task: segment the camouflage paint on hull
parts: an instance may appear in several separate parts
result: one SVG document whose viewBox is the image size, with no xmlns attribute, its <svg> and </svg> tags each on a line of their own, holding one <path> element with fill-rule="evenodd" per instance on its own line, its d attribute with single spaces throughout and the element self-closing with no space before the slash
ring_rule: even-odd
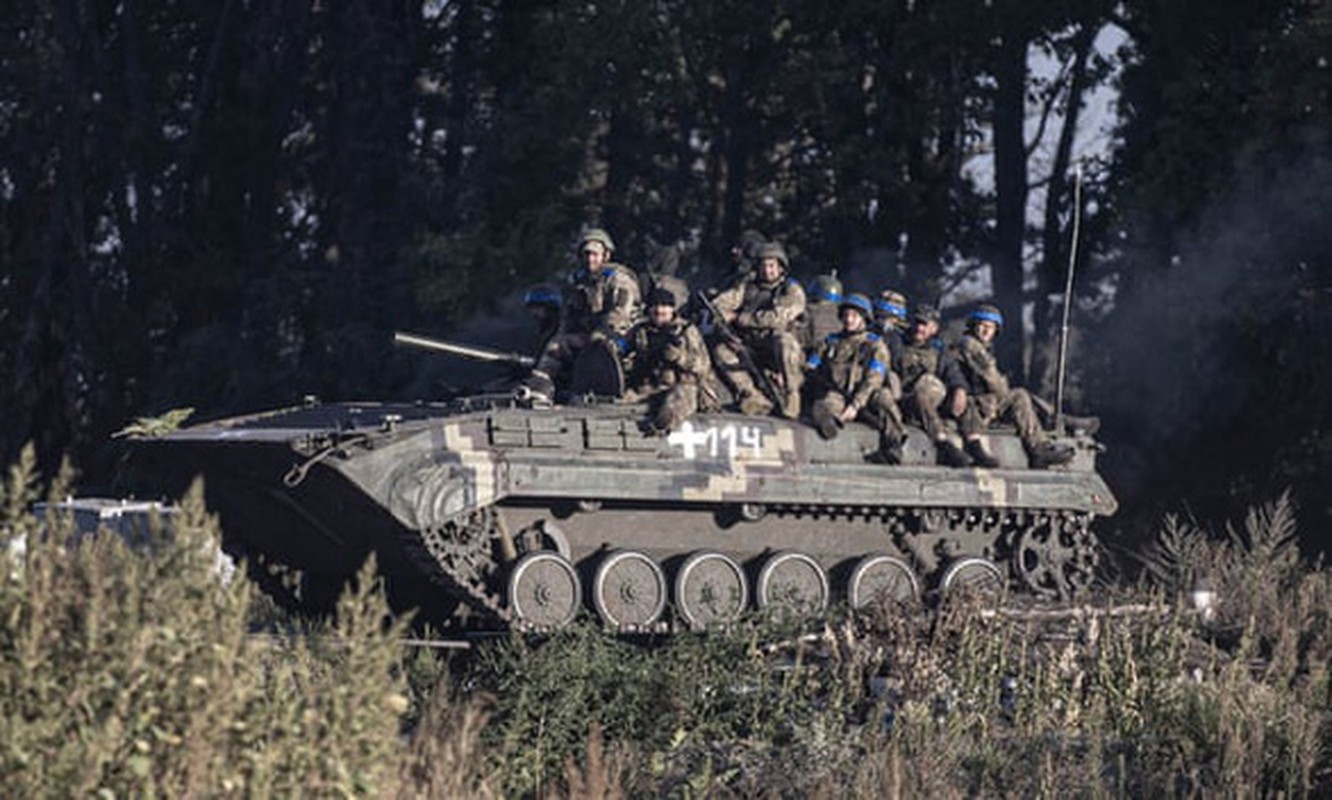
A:
<svg viewBox="0 0 1332 800">
<path fill-rule="evenodd" d="M 877 464 L 878 433 L 854 423 L 829 442 L 803 423 L 730 414 L 698 415 L 664 438 L 640 434 L 641 408 L 611 405 L 531 409 L 471 400 L 447 405 L 340 404 L 304 406 L 197 426 L 139 443 L 172 471 L 201 472 L 236 550 L 269 556 L 332 581 L 347 576 L 369 553 L 377 556 L 408 604 L 477 605 L 503 617 L 503 580 L 515 538 L 536 531 L 562 543 L 573 563 L 588 574 L 605 552 L 629 547 L 667 565 L 700 549 L 715 549 L 740 563 L 757 564 L 780 547 L 808 552 L 833 574 L 876 552 L 913 563 L 926 584 L 962 555 L 1014 562 L 1018 576 L 1037 586 L 1022 559 L 1040 561 L 1039 528 L 1070 530 L 1083 539 L 1089 519 L 1114 513 L 1117 502 L 1095 469 L 1096 442 L 1070 437 L 1078 455 L 1069 465 L 1049 470 L 1030 470 L 1020 443 L 1012 432 L 991 432 L 986 443 L 1002 464 L 994 470 L 935 467 L 932 442 L 912 428 L 900 465 Z M 482 536 L 458 533 L 479 525 Z"/>
</svg>

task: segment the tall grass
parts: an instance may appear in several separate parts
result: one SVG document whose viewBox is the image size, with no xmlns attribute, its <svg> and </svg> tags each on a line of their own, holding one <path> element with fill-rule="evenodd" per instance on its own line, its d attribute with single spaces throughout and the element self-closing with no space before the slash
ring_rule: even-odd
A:
<svg viewBox="0 0 1332 800">
<path fill-rule="evenodd" d="M 42 526 L 26 510 L 36 495 L 31 451 L 26 452 L 4 487 L 0 529 L 6 560 L 0 569 L 0 785 L 9 797 L 123 796 L 360 796 L 398 793 L 415 797 L 419 787 L 480 790 L 470 752 L 444 752 L 429 771 L 411 770 L 410 757 L 420 757 L 425 745 L 405 742 L 401 726 L 409 705 L 400 644 L 401 623 L 385 624 L 389 612 L 370 566 L 339 602 L 335 618 L 317 630 L 287 629 L 275 635 L 252 636 L 249 626 L 255 591 L 242 579 L 223 586 L 213 570 L 218 521 L 205 512 L 199 485 L 186 494 L 170 538 L 159 531 L 151 549 L 131 551 L 116 536 L 75 537 L 70 520 L 52 519 Z M 438 730 L 447 731 L 446 716 L 430 710 L 426 716 Z M 68 476 L 56 479 L 49 496 L 63 497 Z"/>
<path fill-rule="evenodd" d="M 541 640 L 514 638 L 479 657 L 468 680 L 498 698 L 487 736 L 501 788 L 514 795 L 543 795 L 587 784 L 587 772 L 622 794 L 916 797 L 1322 796 L 1332 790 L 1332 710 L 1327 665 L 1332 655 L 1332 581 L 1320 565 L 1302 564 L 1294 545 L 1295 515 L 1287 498 L 1280 498 L 1216 535 L 1172 520 L 1165 525 L 1145 578 L 1136 585 L 1109 589 L 1097 603 L 1061 617 L 1004 613 L 973 603 L 951 604 L 933 615 L 886 607 L 856 618 L 831 619 L 816 635 L 797 636 L 756 623 L 727 635 L 681 636 L 646 647 L 607 638 L 590 624 Z M 1198 586 L 1216 587 L 1216 607 L 1204 615 L 1191 601 Z M 609 769 L 605 752 L 622 756 Z"/>
<path fill-rule="evenodd" d="M 606 634 L 589 620 L 546 638 L 507 636 L 447 665 L 401 645 L 402 621 L 392 621 L 370 564 L 324 625 L 270 618 L 244 579 L 223 586 L 212 571 L 218 522 L 206 513 L 198 486 L 185 497 L 172 535 L 161 534 L 147 551 L 130 550 L 111 535 L 77 540 L 66 520 L 40 526 L 26 510 L 37 493 L 27 453 L 0 495 L 0 544 L 24 543 L 0 561 L 0 784 L 8 796 L 139 796 L 622 797 L 626 796 L 957 797 L 1323 796 L 1332 790 L 1332 709 L 1327 664 L 1332 655 L 1332 582 L 1322 566 L 1302 563 L 1294 546 L 1295 512 L 1286 498 L 1255 508 L 1243 522 L 1214 534 L 1174 519 L 1165 524 L 1142 581 L 1061 619 L 1000 612 L 975 603 L 953 603 L 935 614 L 884 606 L 853 618 L 835 615 L 811 630 L 753 620 L 730 631 L 629 642 Z M 1200 585 L 1218 590 L 1216 607 L 1205 616 L 1190 604 Z M 68 477 L 56 476 L 50 495 L 63 496 Z"/>
</svg>

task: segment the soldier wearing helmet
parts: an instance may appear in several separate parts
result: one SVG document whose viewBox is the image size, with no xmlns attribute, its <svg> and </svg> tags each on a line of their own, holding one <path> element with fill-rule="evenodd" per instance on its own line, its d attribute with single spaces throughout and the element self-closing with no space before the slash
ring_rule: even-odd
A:
<svg viewBox="0 0 1332 800">
<path fill-rule="evenodd" d="M 804 354 L 797 334 L 806 305 L 805 293 L 798 282 L 788 276 L 789 262 L 784 249 L 778 243 L 768 243 L 759 248 L 757 263 L 752 272 L 737 284 L 717 295 L 713 304 L 739 337 L 739 341 L 717 341 L 712 354 L 723 379 L 730 385 L 742 413 L 765 414 L 774 410 L 774 399 L 778 402 L 777 411 L 783 416 L 794 419 L 799 417 Z M 739 348 L 746 348 L 757 366 L 776 373 L 779 397 L 770 399 L 760 391 L 754 377 L 743 367 L 744 359 Z"/>
<path fill-rule="evenodd" d="M 1030 395 L 1025 389 L 1012 387 L 998 367 L 993 351 L 993 342 L 1002 330 L 1004 322 L 1000 309 L 992 305 L 981 304 L 969 315 L 966 332 L 952 348 L 948 390 L 952 395 L 947 409 L 958 421 L 964 440 L 966 453 L 978 466 L 995 467 L 1000 464 L 983 446 L 981 435 L 988 425 L 997 420 L 1010 419 L 1017 428 L 1033 467 L 1040 468 L 1065 463 L 1073 457 L 1073 449 L 1052 443 L 1041 427 Z"/>
<path fill-rule="evenodd" d="M 528 288 L 523 294 L 523 304 L 533 325 L 530 353 L 535 357 L 539 357 L 552 337 L 558 332 L 563 304 L 560 290 L 556 286 L 549 284 L 538 284 Z"/>
<path fill-rule="evenodd" d="M 873 319 L 873 308 L 869 298 L 861 294 L 850 294 L 839 305 L 842 330 L 826 337 L 817 352 L 809 357 L 805 365 L 811 372 L 812 397 L 811 418 L 820 435 L 826 439 L 834 438 L 843 425 L 854 420 L 865 422 L 880 431 L 882 438 L 882 453 L 891 461 L 898 460 L 897 449 L 905 437 L 900 410 L 887 386 L 891 358 L 882 337 L 870 329 Z"/>
<path fill-rule="evenodd" d="M 526 384 L 531 391 L 550 397 L 555 391 L 554 378 L 570 365 L 582 349 L 593 342 L 617 342 L 638 320 L 641 313 L 641 295 L 637 278 L 629 268 L 612 261 L 615 245 L 609 234 L 599 227 L 585 231 L 579 239 L 578 256 L 581 265 L 563 292 L 564 303 L 559 332 L 550 338 Z"/>
<path fill-rule="evenodd" d="M 902 293 L 891 289 L 884 289 L 874 303 L 874 322 L 884 331 L 903 331 L 909 326 L 907 299 Z"/>
<path fill-rule="evenodd" d="M 940 415 L 940 408 L 947 394 L 947 390 L 943 376 L 945 346 L 938 336 L 941 318 L 939 311 L 934 306 L 918 305 L 910 313 L 908 332 L 894 366 L 902 381 L 901 407 L 907 420 L 920 426 L 934 440 L 939 463 L 959 467 L 969 466 L 972 460 L 948 437 Z"/>
<path fill-rule="evenodd" d="M 666 287 L 658 287 L 649 292 L 645 305 L 647 318 L 632 329 L 627 337 L 626 402 L 648 402 L 648 416 L 644 424 L 645 431 L 654 434 L 666 434 L 699 410 L 710 411 L 719 409 L 720 389 L 705 342 L 697 327 L 677 314 L 678 297 Z"/>
<path fill-rule="evenodd" d="M 843 298 L 843 287 L 835 272 L 816 276 L 810 283 L 805 319 L 805 341 L 809 354 L 815 352 L 827 336 L 840 330 L 841 326 L 839 306 Z"/>
<path fill-rule="evenodd" d="M 901 361 L 906 329 L 908 328 L 907 298 L 900 292 L 885 288 L 873 302 L 875 329 L 884 339 L 893 361 L 894 369 L 889 376 L 889 387 L 895 399 L 900 402 L 904 396 L 902 378 L 896 369 Z"/>
</svg>

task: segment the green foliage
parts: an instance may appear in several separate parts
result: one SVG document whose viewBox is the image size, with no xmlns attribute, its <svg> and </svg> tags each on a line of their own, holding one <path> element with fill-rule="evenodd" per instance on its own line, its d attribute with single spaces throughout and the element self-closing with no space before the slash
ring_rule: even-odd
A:
<svg viewBox="0 0 1332 800">
<path fill-rule="evenodd" d="M 751 766 L 766 763 L 774 752 L 812 754 L 829 746 L 822 738 L 835 727 L 845 692 L 834 674 L 806 668 L 800 644 L 785 656 L 772 656 L 759 643 L 773 629 L 765 628 L 704 635 L 684 635 L 649 644 L 618 641 L 594 625 L 578 625 L 540 641 L 516 636 L 481 651 L 465 683 L 495 696 L 495 715 L 486 735 L 506 791 L 521 794 L 546 792 L 564 775 L 569 758 L 583 757 L 593 727 L 612 744 L 612 754 L 634 753 L 630 788 L 697 793 L 751 779 L 742 775 Z M 811 787 L 817 775 L 790 776 L 791 790 Z M 841 763 L 842 754 L 820 767 L 819 775 L 827 774 Z"/>
<path fill-rule="evenodd" d="M 1332 575 L 1294 557 L 1295 516 L 1286 497 L 1254 510 L 1217 536 L 1200 527 L 1169 524 L 1162 539 L 1171 583 L 1116 589 L 1103 601 L 1057 615 L 954 601 L 929 614 L 887 606 L 804 629 L 756 619 L 726 631 L 627 642 L 585 623 L 543 638 L 517 636 L 475 645 L 462 669 L 422 651 L 406 655 L 369 564 L 324 626 L 280 620 L 256 630 L 252 587 L 241 579 L 223 586 L 212 569 L 218 527 L 193 487 L 170 534 L 158 530 L 147 550 L 131 550 L 113 535 L 75 539 L 69 519 L 39 523 L 26 509 L 38 495 L 31 447 L 10 472 L 0 502 L 0 782 L 15 796 L 358 796 L 430 797 L 551 796 L 1174 796 L 1322 796 L 1332 773 Z M 1197 584 L 1213 585 L 1222 593 L 1213 615 L 1195 610 L 1185 596 Z M 66 492 L 68 469 L 53 483 L 51 497 Z"/>
<path fill-rule="evenodd" d="M 415 379 L 419 362 L 388 355 L 394 327 L 443 332 L 495 311 L 521 285 L 561 274 L 572 232 L 591 222 L 610 226 L 630 267 L 644 268 L 663 247 L 679 243 L 699 281 L 715 278 L 738 231 L 755 226 L 788 243 L 801 277 L 830 267 L 865 285 L 891 280 L 928 300 L 984 267 L 1010 315 L 1026 303 L 1041 337 L 1054 331 L 1049 297 L 1060 292 L 1068 223 L 1068 169 L 1098 121 L 1071 116 L 1094 91 L 1117 90 L 1114 151 L 1087 163 L 1083 290 L 1099 295 L 1106 324 L 1070 362 L 1115 437 L 1108 459 L 1126 458 L 1114 483 L 1156 494 L 1210 493 L 1242 503 L 1267 481 L 1314 497 L 1332 470 L 1327 414 L 1329 231 L 1329 4 L 1324 0 L 1210 0 L 1030 3 L 774 0 L 502 3 L 490 0 L 390 4 L 172 3 L 100 7 L 78 17 L 46 0 L 13 0 L 0 21 L 0 341 L 1 454 L 10 459 L 30 440 L 47 466 L 71 450 L 98 484 L 108 482 L 118 455 L 105 440 L 129 420 L 192 404 L 206 417 L 288 403 L 300 396 L 413 398 L 435 391 Z M 1029 139 L 1032 128 L 1063 133 L 1057 153 Z M 1152 353 L 1156 368 L 1124 369 L 1125 354 Z M 1087 50 L 1124 32 L 1121 54 Z M 1028 353 L 1037 372 L 1051 348 L 1040 340 Z M 1026 56 L 1040 54 L 1058 69 L 1031 71 Z M 1022 336 L 1005 336 L 998 346 L 1018 356 Z M 1044 202 L 1046 214 L 1036 227 L 1023 212 Z M 1160 507 L 1132 502 L 1155 526 Z M 1209 468 L 1182 469 L 1170 452 Z"/>
<path fill-rule="evenodd" d="M 41 525 L 25 510 L 35 491 L 30 448 L 7 482 L 0 526 L 6 546 L 0 555 L 0 717 L 0 781 L 13 796 L 362 796 L 387 791 L 403 782 L 395 767 L 401 755 L 400 723 L 408 704 L 399 663 L 401 626 L 383 624 L 387 608 L 370 565 L 339 603 L 336 617 L 326 628 L 300 635 L 258 636 L 249 627 L 253 588 L 240 578 L 224 586 L 213 568 L 219 527 L 204 509 L 199 484 L 186 496 L 170 533 L 158 529 L 148 550 L 131 550 L 113 534 L 77 538 L 70 519 L 51 519 Z M 68 484 L 57 480 L 50 496 L 63 497 Z"/>
<path fill-rule="evenodd" d="M 610 793 L 900 796 L 1152 796 L 1185 790 L 1207 796 L 1248 794 L 1313 797 L 1327 788 L 1332 711 L 1327 665 L 1332 655 L 1332 575 L 1299 563 L 1287 543 L 1294 531 L 1290 504 L 1282 498 L 1250 512 L 1241 531 L 1218 537 L 1172 520 L 1161 540 L 1171 556 L 1158 574 L 1185 582 L 1115 591 L 1101 602 L 1058 616 L 955 603 L 924 617 L 889 608 L 855 620 L 832 620 L 821 633 L 805 636 L 755 623 L 727 632 L 680 636 L 646 645 L 613 640 L 591 626 L 580 626 L 543 640 L 515 637 L 481 650 L 464 684 L 493 697 L 495 715 L 485 735 L 492 768 L 507 793 L 540 795 L 585 785 L 590 774 Z M 1188 592 L 1210 582 L 1224 590 L 1214 615 L 1195 611 Z"/>
</svg>

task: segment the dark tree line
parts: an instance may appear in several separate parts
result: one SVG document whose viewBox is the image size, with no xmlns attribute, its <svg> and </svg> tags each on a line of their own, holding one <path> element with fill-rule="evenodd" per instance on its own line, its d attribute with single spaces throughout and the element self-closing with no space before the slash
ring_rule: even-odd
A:
<svg viewBox="0 0 1332 800">
<path fill-rule="evenodd" d="M 1072 224 L 1072 177 L 1092 91 L 1118 92 L 1112 145 L 1081 165 L 1084 178 L 1072 397 L 1107 416 L 1110 465 L 1127 495 L 1167 505 L 1186 497 L 1239 500 L 1284 482 L 1304 488 L 1312 509 L 1326 514 L 1314 489 L 1332 474 L 1328 403 L 1330 133 L 1328 85 L 1332 11 L 1325 0 L 853 0 L 841 4 L 803 0 L 440 0 L 388 3 L 13 0 L 0 20 L 0 436 L 6 458 L 31 439 L 48 462 L 67 451 L 96 475 L 113 457 L 107 437 L 132 417 L 190 404 L 208 416 L 288 402 L 307 393 L 330 397 L 403 396 L 419 390 L 414 359 L 390 353 L 388 332 L 403 326 L 444 333 L 479 313 L 496 313 L 521 285 L 561 273 L 572 233 L 588 222 L 612 228 L 626 260 L 641 267 L 669 252 L 704 280 L 743 228 L 781 236 L 804 274 L 831 268 L 933 299 L 975 272 L 1013 319 L 1031 313 L 1025 336 L 1005 336 L 1005 358 L 1031 385 L 1048 391 Z M 1105 32 L 1119 32 L 1118 51 L 1104 50 Z"/>
</svg>

